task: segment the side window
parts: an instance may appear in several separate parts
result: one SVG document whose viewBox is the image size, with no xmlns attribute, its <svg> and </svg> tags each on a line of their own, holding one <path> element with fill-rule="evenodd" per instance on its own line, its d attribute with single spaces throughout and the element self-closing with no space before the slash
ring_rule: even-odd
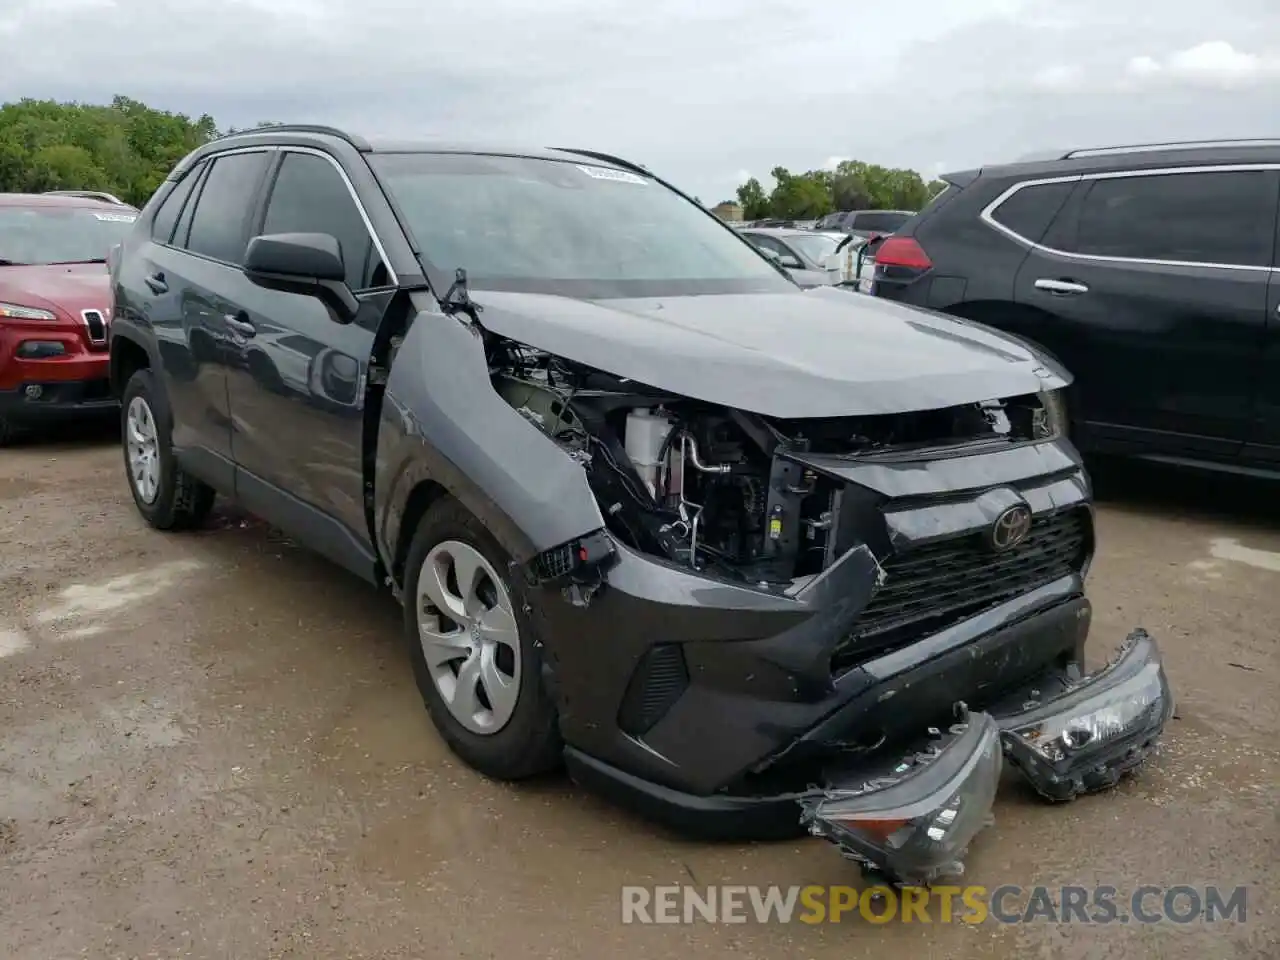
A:
<svg viewBox="0 0 1280 960">
<path fill-rule="evenodd" d="M 186 247 L 191 251 L 236 265 L 241 264 L 247 241 L 246 230 L 248 214 L 253 204 L 260 177 L 266 166 L 268 154 L 264 152 L 224 155 L 214 160 L 196 203 Z"/>
<path fill-rule="evenodd" d="M 1275 175 L 1273 171 L 1231 171 L 1108 178 L 1096 180 L 1082 199 L 1075 251 L 1084 254 L 1144 259 L 1258 266 L 1270 266 L 1277 195 Z"/>
<path fill-rule="evenodd" d="M 344 180 L 336 167 L 325 158 L 311 154 L 291 152 L 285 154 L 269 200 L 262 232 L 266 234 L 300 232 L 329 234 L 337 238 L 346 268 L 348 285 L 355 291 L 385 284 L 390 280 L 373 244 L 371 236 Z"/>
<path fill-rule="evenodd" d="M 195 185 L 199 180 L 204 167 L 203 161 L 194 166 L 171 190 L 156 213 L 152 225 L 152 239 L 159 243 L 168 244 L 172 237 L 180 214 Z"/>
<path fill-rule="evenodd" d="M 1038 184 L 1020 189 L 992 211 L 991 218 L 1024 239 L 1033 243 L 1039 243 L 1076 185 L 1076 181 L 1056 183 Z"/>
</svg>

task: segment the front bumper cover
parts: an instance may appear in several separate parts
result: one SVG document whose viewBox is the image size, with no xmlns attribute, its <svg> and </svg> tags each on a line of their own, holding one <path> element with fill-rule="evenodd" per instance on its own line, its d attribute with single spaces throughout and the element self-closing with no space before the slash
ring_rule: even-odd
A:
<svg viewBox="0 0 1280 960">
<path fill-rule="evenodd" d="M 1133 631 L 1115 658 L 1101 670 L 1085 676 L 1073 668 L 1050 675 L 985 712 L 970 714 L 960 705 L 961 721 L 944 733 L 935 729 L 917 751 L 889 766 L 865 761 L 848 770 L 832 772 L 823 791 L 802 801 L 802 822 L 812 834 L 834 842 L 847 857 L 898 885 L 922 885 L 963 873 L 963 859 L 973 838 L 988 824 L 1004 757 L 1043 796 L 1056 802 L 1109 787 L 1149 758 L 1173 709 L 1173 700 L 1157 645 L 1143 630 Z"/>
</svg>

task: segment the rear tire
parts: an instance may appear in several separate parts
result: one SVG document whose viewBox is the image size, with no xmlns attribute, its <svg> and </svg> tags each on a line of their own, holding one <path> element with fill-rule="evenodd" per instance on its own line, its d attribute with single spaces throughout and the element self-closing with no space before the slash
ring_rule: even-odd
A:
<svg viewBox="0 0 1280 960">
<path fill-rule="evenodd" d="M 510 558 L 486 528 L 457 501 L 447 497 L 432 505 L 420 522 L 410 546 L 405 570 L 404 631 L 419 691 L 436 728 L 451 750 L 471 767 L 494 779 L 513 781 L 535 776 L 559 767 L 563 756 L 557 714 L 543 683 L 541 645 L 525 585 L 509 574 Z"/>
<path fill-rule="evenodd" d="M 151 527 L 163 530 L 191 529 L 202 525 L 212 508 L 216 495 L 214 490 L 182 469 L 174 456 L 171 441 L 172 415 L 163 392 L 157 386 L 152 372 L 145 368 L 135 372 L 127 383 L 121 402 L 122 447 L 128 483 L 138 510 Z"/>
</svg>

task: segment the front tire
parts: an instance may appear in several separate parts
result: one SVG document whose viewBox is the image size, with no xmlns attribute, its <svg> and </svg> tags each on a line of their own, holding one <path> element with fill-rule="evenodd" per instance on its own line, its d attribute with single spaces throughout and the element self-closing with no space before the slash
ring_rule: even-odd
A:
<svg viewBox="0 0 1280 960">
<path fill-rule="evenodd" d="M 519 780 L 545 773 L 559 765 L 562 753 L 555 708 L 541 680 L 541 647 L 524 585 L 508 574 L 510 558 L 484 526 L 457 501 L 449 498 L 436 502 L 421 520 L 409 550 L 405 576 L 404 628 L 417 684 L 433 723 L 452 751 L 470 766 L 495 780 Z"/>
<path fill-rule="evenodd" d="M 171 440 L 172 416 L 162 391 L 158 389 L 152 372 L 147 368 L 134 373 L 126 386 L 121 402 L 122 446 L 129 487 L 138 510 L 152 527 L 163 530 L 191 529 L 202 525 L 213 505 L 216 491 L 183 470 L 174 457 Z"/>
</svg>

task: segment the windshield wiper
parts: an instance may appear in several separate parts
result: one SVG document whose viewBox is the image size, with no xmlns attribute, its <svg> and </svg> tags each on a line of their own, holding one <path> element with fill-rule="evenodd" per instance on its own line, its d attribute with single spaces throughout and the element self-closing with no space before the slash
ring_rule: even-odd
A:
<svg viewBox="0 0 1280 960">
<path fill-rule="evenodd" d="M 106 263 L 106 257 L 101 258 L 94 258 L 77 260 L 57 261 L 50 262 L 48 265 L 68 265 L 85 264 Z"/>
</svg>

